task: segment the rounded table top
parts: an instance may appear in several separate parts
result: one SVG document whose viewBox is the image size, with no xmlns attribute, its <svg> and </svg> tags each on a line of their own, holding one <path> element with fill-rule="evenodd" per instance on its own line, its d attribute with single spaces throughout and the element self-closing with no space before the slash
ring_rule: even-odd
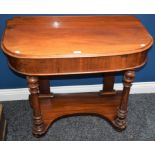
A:
<svg viewBox="0 0 155 155">
<path fill-rule="evenodd" d="M 11 56 L 21 58 L 56 58 L 89 57 L 108 56 L 130 54 L 144 51 L 151 47 L 153 40 L 151 36 L 145 28 L 137 18 L 132 16 L 28 16 L 24 16 L 22 17 L 15 17 L 7 21 L 7 26 L 5 31 L 3 35 L 2 43 L 2 47 L 5 53 Z"/>
</svg>

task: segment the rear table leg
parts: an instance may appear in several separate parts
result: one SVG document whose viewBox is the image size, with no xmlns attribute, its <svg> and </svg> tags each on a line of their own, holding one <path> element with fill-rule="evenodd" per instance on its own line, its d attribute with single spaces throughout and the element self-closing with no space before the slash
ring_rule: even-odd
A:
<svg viewBox="0 0 155 155">
<path fill-rule="evenodd" d="M 54 93 L 50 93 L 50 83 L 48 77 L 39 77 L 39 93 L 40 91 L 39 97 L 45 97 L 43 98 L 47 97 L 47 98 L 55 96 L 52 94 Z"/>
<path fill-rule="evenodd" d="M 100 95 L 115 95 L 116 93 L 116 91 L 114 89 L 115 76 L 111 73 L 105 73 L 104 75 L 103 84 L 104 82 L 103 88 L 104 89 L 100 91 Z"/>
</svg>

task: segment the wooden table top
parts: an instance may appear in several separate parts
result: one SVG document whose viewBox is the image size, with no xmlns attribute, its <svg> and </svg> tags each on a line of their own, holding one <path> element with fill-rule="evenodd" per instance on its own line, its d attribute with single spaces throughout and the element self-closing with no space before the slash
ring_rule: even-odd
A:
<svg viewBox="0 0 155 155">
<path fill-rule="evenodd" d="M 139 20 L 132 16 L 38 16 L 34 17 L 15 17 L 7 21 L 7 27 L 4 33 L 2 43 L 2 47 L 5 53 L 14 57 L 23 58 L 56 58 L 89 57 L 108 56 L 128 54 L 141 52 L 147 49 L 151 46 L 153 42 L 152 38 L 148 32 L 144 27 Z"/>
</svg>

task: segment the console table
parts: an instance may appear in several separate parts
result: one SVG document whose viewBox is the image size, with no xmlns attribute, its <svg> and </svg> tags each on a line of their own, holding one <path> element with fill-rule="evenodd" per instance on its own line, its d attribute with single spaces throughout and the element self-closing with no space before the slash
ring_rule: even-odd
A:
<svg viewBox="0 0 155 155">
<path fill-rule="evenodd" d="M 93 114 L 101 116 L 108 120 L 111 124 L 119 130 L 125 129 L 127 124 L 127 112 L 129 91 L 135 76 L 135 69 L 144 65 L 147 60 L 147 51 L 153 45 L 153 40 L 151 36 L 138 19 L 132 16 L 36 16 L 27 17 L 15 17 L 7 21 L 7 25 L 3 37 L 1 45 L 5 54 L 8 59 L 9 67 L 19 73 L 26 75 L 30 94 L 29 98 L 33 111 L 33 134 L 37 136 L 45 134 L 52 122 L 61 117 L 76 114 Z M 82 74 L 90 74 L 103 73 L 104 77 L 104 86 L 102 90 L 98 92 L 65 94 L 56 94 L 50 93 L 49 77 L 57 75 Z M 124 73 L 123 84 L 123 91 L 115 91 L 113 87 L 115 80 L 115 73 L 120 72 Z"/>
</svg>

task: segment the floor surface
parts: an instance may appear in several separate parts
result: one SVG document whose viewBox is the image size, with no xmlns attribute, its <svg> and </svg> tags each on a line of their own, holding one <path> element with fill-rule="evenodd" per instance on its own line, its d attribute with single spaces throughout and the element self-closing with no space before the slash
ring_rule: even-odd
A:
<svg viewBox="0 0 155 155">
<path fill-rule="evenodd" d="M 128 120 L 128 126 L 126 130 L 122 132 L 118 132 L 114 130 L 110 124 L 105 120 L 99 117 L 93 116 L 79 116 L 69 117 L 57 120 L 54 124 L 52 124 L 48 131 L 46 135 L 40 138 L 36 138 L 32 135 L 31 131 L 32 125 L 32 111 L 27 100 L 19 101 L 15 101 L 3 102 L 5 116 L 7 120 L 8 125 L 7 140 L 10 141 L 32 141 L 36 140 L 47 141 L 47 140 L 54 141 L 109 141 L 132 140 L 130 141 L 149 140 L 155 140 L 155 94 L 137 94 L 135 95 L 130 95 L 129 99 Z"/>
</svg>

